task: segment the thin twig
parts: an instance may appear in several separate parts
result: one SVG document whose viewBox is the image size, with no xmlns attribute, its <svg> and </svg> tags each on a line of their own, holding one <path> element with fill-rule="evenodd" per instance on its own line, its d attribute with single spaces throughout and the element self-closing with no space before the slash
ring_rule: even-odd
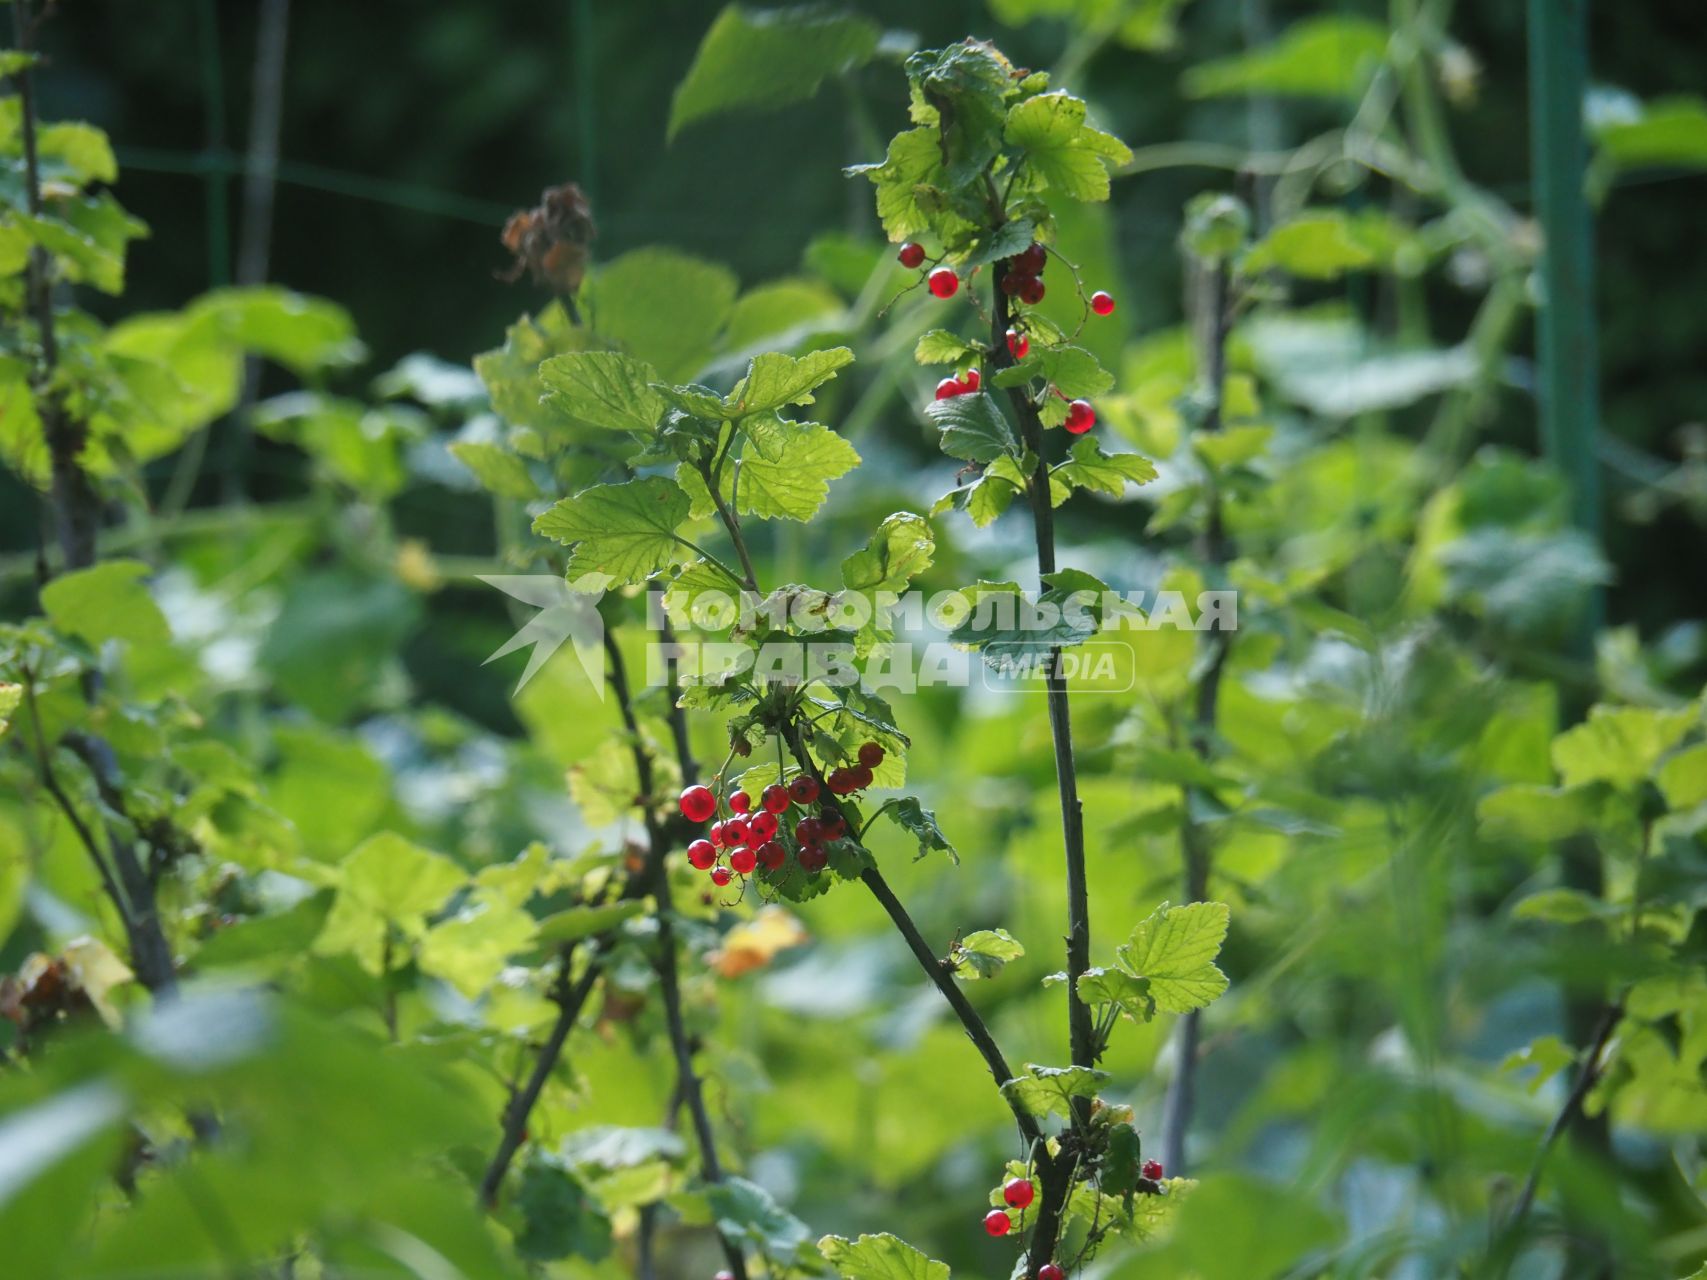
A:
<svg viewBox="0 0 1707 1280">
<path fill-rule="evenodd" d="M 579 979 L 571 981 L 573 947 L 565 947 L 561 956 L 560 971 L 551 997 L 558 1007 L 558 1014 L 523 1089 L 513 1095 L 506 1107 L 500 1143 L 483 1176 L 480 1188 L 481 1202 L 489 1208 L 495 1206 L 499 1188 L 514 1157 L 526 1138 L 529 1117 L 557 1063 L 568 1038 L 602 970 L 596 955 L 590 959 Z"/>
<path fill-rule="evenodd" d="M 1198 315 L 1202 347 L 1202 383 L 1206 398 L 1200 431 L 1217 434 L 1223 427 L 1227 345 L 1231 320 L 1230 271 L 1224 259 L 1203 265 Z M 1168 1171 L 1179 1176 L 1186 1172 L 1185 1142 L 1194 1111 L 1202 1011 L 1195 1008 L 1184 1015 L 1179 1028 L 1178 1064 L 1165 1098 L 1163 1121 L 1163 1162 Z M 1190 746 L 1197 759 L 1207 764 L 1213 756 L 1220 687 L 1231 648 L 1231 634 L 1218 630 L 1204 633 L 1210 659 L 1197 686 Z M 1185 871 L 1185 897 L 1188 902 L 1202 901 L 1208 896 L 1211 856 L 1208 835 L 1193 817 L 1193 800 L 1202 790 L 1188 785 L 1180 832 Z M 1197 548 L 1217 587 L 1232 556 L 1219 489 L 1211 472 L 1206 481 L 1207 515 Z"/>
<path fill-rule="evenodd" d="M 604 636 L 608 679 L 631 744 L 649 849 L 647 884 L 656 901 L 657 953 L 655 963 L 671 1046 L 677 1065 L 678 1086 L 693 1123 L 700 1151 L 701 1172 L 707 1182 L 720 1183 L 724 1176 L 700 1079 L 697 1074 L 683 1016 L 678 965 L 678 948 L 673 919 L 673 902 L 666 861 L 668 842 L 656 815 L 655 777 L 652 757 L 641 735 L 622 653 L 609 629 Z M 737 1280 L 746 1280 L 745 1257 L 740 1247 L 719 1231 L 718 1235 L 728 1264 Z"/>
</svg>

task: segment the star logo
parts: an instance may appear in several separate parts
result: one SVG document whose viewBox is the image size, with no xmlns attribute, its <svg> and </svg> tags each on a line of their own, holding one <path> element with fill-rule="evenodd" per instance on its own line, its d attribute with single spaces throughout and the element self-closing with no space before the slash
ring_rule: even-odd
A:
<svg viewBox="0 0 1707 1280">
<path fill-rule="evenodd" d="M 602 573 L 587 573 L 571 582 L 554 575 L 477 575 L 481 581 L 540 611 L 486 659 L 484 665 L 530 645 L 532 652 L 514 691 L 518 694 L 565 642 L 569 643 L 601 702 L 605 695 L 604 622 L 596 606 L 614 579 Z"/>
</svg>

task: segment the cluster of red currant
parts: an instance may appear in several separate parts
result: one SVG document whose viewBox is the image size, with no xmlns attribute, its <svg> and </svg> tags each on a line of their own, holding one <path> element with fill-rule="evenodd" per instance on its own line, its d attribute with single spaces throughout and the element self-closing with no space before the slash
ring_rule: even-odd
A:
<svg viewBox="0 0 1707 1280">
<path fill-rule="evenodd" d="M 1036 305 L 1047 293 L 1043 278 L 1048 256 L 1043 244 L 1034 242 L 1021 252 L 1000 262 L 998 284 L 1005 293 L 1027 304 Z M 1063 426 L 1070 434 L 1084 434 L 1093 428 L 1097 419 L 1093 406 L 1084 399 L 1071 399 Z M 980 373 L 974 368 L 960 376 L 943 378 L 936 387 L 935 399 L 940 400 L 979 391 Z M 940 265 L 929 272 L 925 280 L 933 296 L 946 300 L 957 293 L 961 281 L 953 269 Z M 911 241 L 901 244 L 897 254 L 898 262 L 910 269 L 920 268 L 927 258 L 924 246 Z M 1025 359 L 1031 344 L 1023 329 L 1009 327 L 1005 336 L 1010 355 L 1017 361 Z M 1100 316 L 1112 315 L 1116 305 L 1112 295 L 1100 289 L 1089 297 L 1090 310 Z"/>
<path fill-rule="evenodd" d="M 983 1218 L 984 1230 L 992 1237 L 1006 1236 L 1016 1224 L 1008 1209 L 1019 1212 L 1022 1226 L 1025 1212 L 1035 1202 L 1036 1186 L 1029 1177 L 1013 1177 L 1004 1182 L 1001 1195 L 1009 1209 L 993 1208 Z M 1140 1170 L 1142 1177 L 1152 1182 L 1160 1182 L 1165 1172 L 1161 1162 L 1152 1159 L 1144 1162 Z M 1036 1273 L 1036 1280 L 1064 1280 L 1064 1271 L 1052 1261 L 1041 1266 Z"/>
<path fill-rule="evenodd" d="M 981 384 L 981 373 L 974 367 L 959 377 L 948 377 L 941 380 L 935 389 L 935 399 L 940 400 L 978 391 Z"/>
<path fill-rule="evenodd" d="M 692 823 L 711 823 L 705 836 L 691 841 L 686 850 L 688 861 L 696 870 L 707 871 L 717 887 L 727 886 L 738 876 L 747 877 L 761 868 L 774 874 L 786 866 L 791 850 L 801 868 L 812 875 L 823 870 L 829 859 L 827 845 L 848 835 L 844 818 L 833 806 L 812 811 L 820 796 L 819 781 L 806 774 L 798 774 L 786 784 L 772 783 L 761 792 L 758 812 L 752 812 L 752 801 L 745 791 L 737 788 L 726 797 L 727 816 L 719 819 L 722 806 L 712 789 L 700 783 L 687 787 L 678 799 L 681 813 Z M 858 765 L 833 769 L 825 781 L 836 796 L 847 796 L 873 785 L 873 770 L 885 758 L 882 746 L 870 741 L 858 749 Z M 790 833 L 784 829 L 784 819 L 792 807 L 801 811 Z"/>
</svg>

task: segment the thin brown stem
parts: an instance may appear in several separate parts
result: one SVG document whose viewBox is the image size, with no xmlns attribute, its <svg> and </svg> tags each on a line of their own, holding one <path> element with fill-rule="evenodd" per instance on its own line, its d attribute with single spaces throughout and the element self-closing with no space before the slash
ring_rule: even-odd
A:
<svg viewBox="0 0 1707 1280">
<path fill-rule="evenodd" d="M 565 948 L 561 955 L 560 970 L 551 998 L 559 1009 L 551 1029 L 535 1060 L 533 1069 L 524 1087 L 512 1095 L 505 1111 L 500 1142 L 483 1176 L 480 1188 L 481 1202 L 489 1208 L 494 1207 L 502 1181 L 517 1152 L 526 1140 L 529 1118 L 561 1056 L 568 1038 L 602 970 L 598 955 L 592 956 L 580 977 L 571 981 L 573 948 Z"/>
<path fill-rule="evenodd" d="M 655 961 L 668 1034 L 677 1069 L 678 1087 L 693 1124 L 699 1148 L 702 1175 L 708 1183 L 720 1183 L 725 1175 L 717 1152 L 716 1138 L 683 1017 L 672 895 L 666 862 L 668 843 L 657 816 L 653 759 L 641 735 L 621 650 L 608 630 L 605 636 L 608 680 L 630 739 L 649 848 L 647 883 L 657 905 L 657 953 Z M 718 1231 L 727 1263 L 738 1280 L 747 1280 L 745 1260 L 741 1247 Z"/>
</svg>

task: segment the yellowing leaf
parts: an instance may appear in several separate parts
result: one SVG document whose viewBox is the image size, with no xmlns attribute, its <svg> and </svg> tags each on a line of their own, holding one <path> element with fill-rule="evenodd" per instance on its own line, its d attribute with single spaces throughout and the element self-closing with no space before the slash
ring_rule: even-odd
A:
<svg viewBox="0 0 1707 1280">
<path fill-rule="evenodd" d="M 720 977 L 735 978 L 768 965 L 780 951 L 806 944 L 810 936 L 799 919 L 776 904 L 764 906 L 752 919 L 733 927 L 724 937 L 721 947 L 708 958 Z"/>
</svg>

